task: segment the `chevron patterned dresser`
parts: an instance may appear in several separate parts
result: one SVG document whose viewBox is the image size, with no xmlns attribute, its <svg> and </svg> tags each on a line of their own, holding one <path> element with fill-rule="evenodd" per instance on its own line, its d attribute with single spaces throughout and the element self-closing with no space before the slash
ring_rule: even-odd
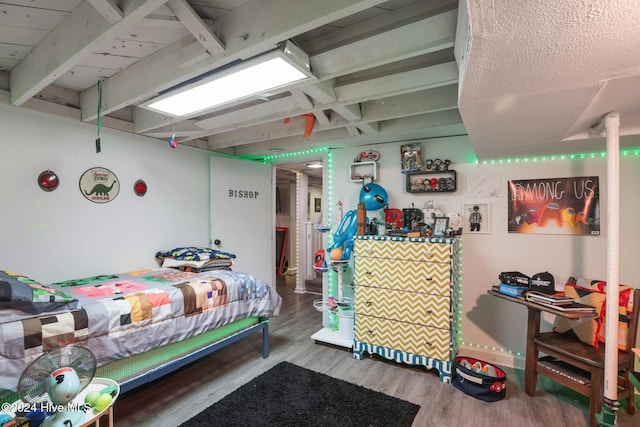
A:
<svg viewBox="0 0 640 427">
<path fill-rule="evenodd" d="M 364 352 L 411 365 L 423 365 L 429 370 L 436 369 L 442 382 L 451 382 L 451 373 L 457 351 L 457 339 L 459 328 L 459 278 L 461 274 L 460 257 L 460 239 L 438 238 L 409 238 L 382 236 L 355 236 L 355 261 L 354 283 L 355 287 L 355 338 L 353 352 L 354 358 L 362 359 Z"/>
</svg>

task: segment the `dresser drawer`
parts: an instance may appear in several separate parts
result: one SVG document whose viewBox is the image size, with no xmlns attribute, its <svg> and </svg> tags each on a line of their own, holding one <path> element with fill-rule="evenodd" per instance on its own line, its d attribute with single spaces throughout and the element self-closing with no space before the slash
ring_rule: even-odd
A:
<svg viewBox="0 0 640 427">
<path fill-rule="evenodd" d="M 431 327 L 392 320 L 356 314 L 355 340 L 383 347 L 415 354 L 441 360 L 449 360 L 451 343 L 450 338 L 450 330 Z"/>
<path fill-rule="evenodd" d="M 389 288 L 442 295 L 450 295 L 451 269 L 449 264 L 439 263 L 363 257 L 356 257 L 355 265 L 354 281 L 356 285 Z"/>
<path fill-rule="evenodd" d="M 449 264 L 451 260 L 451 250 L 452 245 L 448 243 L 438 243 L 403 240 L 356 239 L 354 255 L 357 257 L 361 256 L 366 257 L 397 259 L 402 259 L 419 261 L 440 262 Z"/>
<path fill-rule="evenodd" d="M 379 317 L 446 329 L 450 329 L 450 298 L 443 296 L 439 296 L 410 292 L 361 286 L 357 286 L 355 292 L 355 314 L 362 314 L 370 316 Z"/>
</svg>

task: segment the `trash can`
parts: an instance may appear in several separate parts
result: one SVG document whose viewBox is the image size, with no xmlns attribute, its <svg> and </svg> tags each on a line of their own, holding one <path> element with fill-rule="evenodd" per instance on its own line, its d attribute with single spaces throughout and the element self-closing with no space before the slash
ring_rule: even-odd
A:
<svg viewBox="0 0 640 427">
<path fill-rule="evenodd" d="M 338 327 L 340 337 L 346 340 L 353 341 L 354 337 L 354 316 L 353 309 L 350 305 L 345 307 L 340 307 L 338 312 L 339 322 L 339 329 Z"/>
</svg>

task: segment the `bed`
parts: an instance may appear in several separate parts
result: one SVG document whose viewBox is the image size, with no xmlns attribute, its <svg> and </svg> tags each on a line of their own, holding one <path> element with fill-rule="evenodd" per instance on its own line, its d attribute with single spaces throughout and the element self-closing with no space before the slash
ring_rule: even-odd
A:
<svg viewBox="0 0 640 427">
<path fill-rule="evenodd" d="M 0 401 L 16 400 L 16 386 L 23 370 L 43 352 L 62 345 L 78 345 L 90 349 L 96 357 L 98 368 L 96 375 L 113 379 L 119 383 L 123 392 L 158 378 L 192 361 L 257 332 L 262 332 L 262 357 L 268 356 L 268 320 L 279 314 L 282 300 L 273 288 L 253 276 L 226 268 L 217 261 L 215 267 L 194 267 L 176 264 L 176 257 L 169 257 L 171 266 L 70 280 L 45 286 L 21 274 L 0 270 Z M 167 257 L 160 257 L 159 262 L 163 264 Z"/>
</svg>

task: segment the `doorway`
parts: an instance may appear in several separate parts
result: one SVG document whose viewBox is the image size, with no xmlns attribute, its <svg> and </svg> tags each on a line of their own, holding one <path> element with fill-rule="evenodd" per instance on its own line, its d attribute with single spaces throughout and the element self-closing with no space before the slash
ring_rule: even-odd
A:
<svg viewBox="0 0 640 427">
<path fill-rule="evenodd" d="M 322 294 L 322 278 L 313 268 L 315 253 L 324 246 L 323 235 L 315 231 L 313 225 L 322 223 L 324 202 L 323 197 L 324 168 L 322 159 L 310 159 L 293 163 L 275 164 L 276 188 L 276 201 L 275 206 L 276 230 L 287 229 L 287 240 L 284 244 L 285 248 L 283 255 L 286 259 L 287 270 L 279 276 L 281 280 L 284 275 L 285 282 L 297 293 L 307 293 Z"/>
</svg>

